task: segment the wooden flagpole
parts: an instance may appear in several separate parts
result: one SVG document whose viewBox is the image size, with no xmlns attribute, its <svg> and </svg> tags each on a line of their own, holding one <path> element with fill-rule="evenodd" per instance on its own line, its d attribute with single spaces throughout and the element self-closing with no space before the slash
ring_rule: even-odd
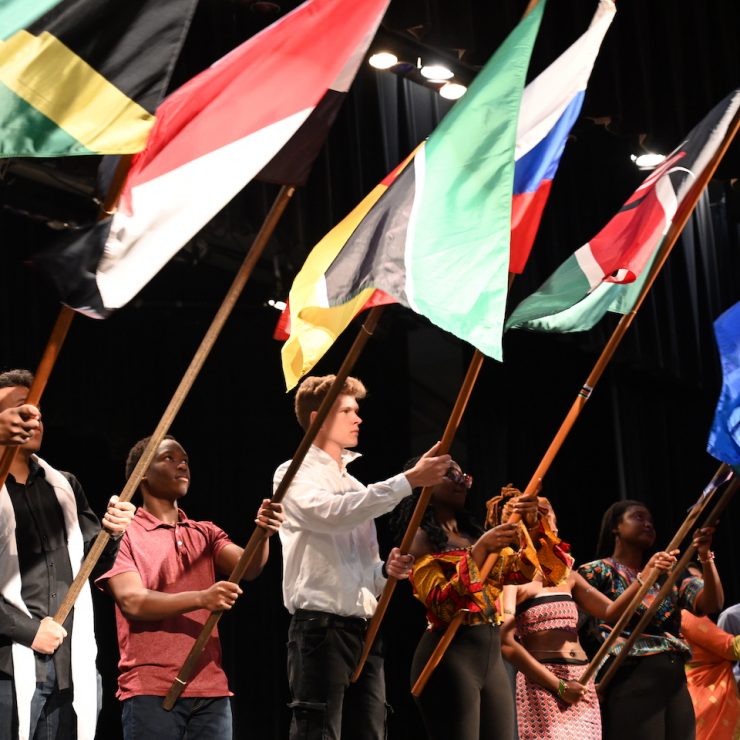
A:
<svg viewBox="0 0 740 740">
<path fill-rule="evenodd" d="M 65 340 L 76 312 L 64 304 L 59 313 L 41 359 L 34 375 L 34 379 L 25 402 L 32 405 L 38 405 Z M 132 155 L 125 155 L 120 158 L 106 196 L 99 209 L 98 220 L 101 220 L 112 213 L 131 165 Z M 0 460 L 0 490 L 5 483 L 8 474 L 20 446 L 5 447 Z"/>
<path fill-rule="evenodd" d="M 630 650 L 632 646 L 648 624 L 662 603 L 668 596 L 678 578 L 684 573 L 687 566 L 695 554 L 696 549 L 695 545 L 691 543 L 666 579 L 650 606 L 645 612 L 625 643 L 621 645 L 620 652 L 614 656 L 614 659 L 597 687 L 600 694 L 604 691 Z M 719 516 L 729 503 L 740 485 L 740 477 L 735 477 L 715 505 L 707 517 L 706 522 L 713 527 Z M 612 632 L 618 634 L 615 627 Z"/>
<path fill-rule="evenodd" d="M 661 574 L 658 570 L 652 569 L 643 576 L 643 583 L 622 614 L 578 681 L 585 685 L 594 677 L 602 662 L 612 648 L 649 591 L 657 581 Z M 666 548 L 667 553 L 678 549 L 686 536 L 695 525 L 698 519 L 712 500 L 716 491 L 732 476 L 732 468 L 726 464 L 722 464 L 689 512 L 686 518 Z"/>
<path fill-rule="evenodd" d="M 442 437 L 438 454 L 442 455 L 448 452 L 455 437 L 472 392 L 484 359 L 483 353 L 476 349 L 470 363 Z M 358 680 L 376 637 L 394 591 L 399 580 L 389 574 L 388 578 L 367 631 L 360 660 L 351 678 L 352 683 Z M 402 540 L 399 546 L 402 553 L 408 553 L 430 500 L 433 487 L 425 486 L 422 490 Z"/>
<path fill-rule="evenodd" d="M 623 315 L 575 400 L 522 495 L 534 496 L 542 480 L 550 467 L 607 366 L 617 349 L 669 255 L 701 195 L 735 136 L 740 125 L 740 115 L 736 113 L 721 144 L 709 162 L 690 188 L 683 201 L 679 206 L 645 282 L 630 312 Z M 463 614 L 457 614 L 448 626 L 445 634 L 438 644 L 418 678 L 412 689 L 412 694 L 418 697 L 462 622 Z M 490 553 L 480 570 L 480 577 L 483 582 L 488 577 L 498 558 L 497 553 Z M 515 513 L 508 521 L 516 522 L 520 519 Z"/>
<path fill-rule="evenodd" d="M 142 455 L 119 496 L 119 501 L 129 501 L 135 493 L 142 478 L 154 457 L 161 441 L 166 434 L 199 373 L 266 245 L 295 190 L 293 186 L 282 186 L 272 206 L 214 318 Z M 54 617 L 56 623 L 63 624 L 111 536 L 102 528 Z"/>
<path fill-rule="evenodd" d="M 368 340 L 373 334 L 385 306 L 376 306 L 370 311 L 346 357 L 336 375 L 333 383 L 321 404 L 313 421 L 304 435 L 283 478 L 271 498 L 272 503 L 279 503 L 284 497 L 332 406 Z M 163 702 L 163 707 L 170 711 L 183 690 L 196 667 L 201 654 L 224 611 L 213 611 L 204 625 Z M 256 526 L 228 580 L 237 583 L 241 580 L 266 536 L 263 528 Z"/>
</svg>

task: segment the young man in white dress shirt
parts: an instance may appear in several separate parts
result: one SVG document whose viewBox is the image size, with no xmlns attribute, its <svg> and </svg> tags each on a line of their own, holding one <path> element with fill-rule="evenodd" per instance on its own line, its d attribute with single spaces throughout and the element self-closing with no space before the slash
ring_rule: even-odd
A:
<svg viewBox="0 0 740 740">
<path fill-rule="evenodd" d="M 409 471 L 366 487 L 346 472 L 346 465 L 360 455 L 347 449 L 357 446 L 360 422 L 358 400 L 367 395 L 363 384 L 355 378 L 348 378 L 283 500 L 285 521 L 279 533 L 283 549 L 283 593 L 285 606 L 292 615 L 288 641 L 288 675 L 292 698 L 291 739 L 315 740 L 376 740 L 385 737 L 386 706 L 382 651 L 378 639 L 356 684 L 349 683 L 360 656 L 368 621 L 373 616 L 386 579 L 385 572 L 397 578 L 407 578 L 413 559 L 394 547 L 385 564 L 380 560 L 374 518 L 390 511 L 416 487 L 439 484 L 449 469 L 450 455 L 436 455 L 436 445 Z M 307 430 L 335 378 L 331 376 L 305 378 L 295 396 L 295 410 L 300 425 Z M 290 461 L 277 468 L 273 486 L 279 486 Z"/>
</svg>

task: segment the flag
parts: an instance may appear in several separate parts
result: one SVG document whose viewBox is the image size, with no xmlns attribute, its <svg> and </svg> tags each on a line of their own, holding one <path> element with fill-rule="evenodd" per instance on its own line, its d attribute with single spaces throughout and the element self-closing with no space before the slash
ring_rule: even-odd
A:
<svg viewBox="0 0 740 740">
<path fill-rule="evenodd" d="M 283 348 L 283 367 L 288 387 L 292 387 L 319 357 L 303 357 L 297 320 L 315 323 L 317 335 L 325 330 L 320 316 L 334 305 L 342 309 L 329 313 L 331 342 L 377 289 L 495 357 L 501 357 L 500 343 L 506 293 L 516 126 L 527 66 L 545 4 L 540 2 L 516 27 L 426 142 L 353 210 L 351 214 L 321 241 L 328 249 L 315 248 L 304 283 L 296 282 L 290 296 L 293 335 Z M 303 288 L 309 295 L 298 297 Z"/>
<path fill-rule="evenodd" d="M 130 300 L 180 248 L 261 171 L 273 162 L 273 158 L 305 123 L 330 88 L 339 92 L 347 90 L 390 0 L 309 0 L 240 46 L 172 94 L 157 108 L 157 119 L 145 151 L 135 157 L 113 217 L 87 229 L 62 250 L 54 248 L 36 260 L 55 281 L 65 303 L 82 312 L 101 318 Z M 301 163 L 293 163 L 291 172 L 301 174 Z M 315 136 L 326 130 L 314 125 L 310 132 Z"/>
<path fill-rule="evenodd" d="M 554 62 L 524 89 L 517 128 L 509 272 L 521 272 L 528 258 L 546 200 L 570 130 L 581 109 L 587 83 L 602 41 L 617 10 L 611 0 L 601 0 L 588 30 Z M 342 235 L 347 232 L 344 221 L 315 247 L 293 284 L 288 305 L 281 315 L 273 337 L 287 341 L 294 325 L 298 327 L 296 338 L 284 350 L 283 359 L 293 376 L 307 372 L 324 354 L 354 315 L 355 303 L 348 311 L 344 305 L 328 309 L 315 306 L 315 285 L 343 246 Z M 394 170 L 346 219 L 354 230 L 397 176 L 402 167 Z M 391 296 L 376 290 L 361 310 L 392 301 Z"/>
<path fill-rule="evenodd" d="M 323 279 L 324 274 L 351 235 L 415 155 L 417 148 L 391 172 L 333 229 L 312 249 L 292 285 L 287 306 L 282 313 L 273 338 L 289 342 L 282 350 L 283 363 L 295 368 L 291 374 L 294 379 L 293 385 L 306 371 L 303 364 L 310 363 L 309 368 L 313 366 L 352 319 L 356 312 L 396 301 L 381 290 L 370 291 L 370 297 L 359 306 L 354 303 L 329 309 L 314 305 L 317 287 Z M 294 312 L 292 306 L 298 308 Z"/>
<path fill-rule="evenodd" d="M 526 86 L 522 99 L 517 131 L 512 209 L 511 242 L 509 272 L 519 274 L 523 272 L 531 250 L 551 187 L 570 132 L 581 111 L 587 84 L 602 42 L 616 12 L 616 8 L 612 0 L 600 0 L 588 30 L 535 79 Z"/>
<path fill-rule="evenodd" d="M 708 442 L 707 451 L 716 458 L 736 468 L 740 465 L 740 301 L 720 316 L 714 323 L 714 327 L 722 368 L 723 384 Z"/>
<path fill-rule="evenodd" d="M 740 90 L 736 90 L 719 103 L 689 134 L 658 168 L 651 173 L 614 217 L 597 235 L 565 261 L 539 289 L 517 306 L 506 323 L 506 328 L 523 328 L 539 331 L 569 332 L 589 329 L 609 311 L 627 314 L 632 308 L 641 288 L 640 279 L 645 280 L 657 252 L 677 210 L 694 182 L 708 164 L 734 125 L 740 101 Z"/>
<path fill-rule="evenodd" d="M 154 111 L 163 96 L 198 0 L 4 0 L 0 9 L 0 157 L 54 156 L 129 153 L 142 151 L 154 122 Z"/>
</svg>

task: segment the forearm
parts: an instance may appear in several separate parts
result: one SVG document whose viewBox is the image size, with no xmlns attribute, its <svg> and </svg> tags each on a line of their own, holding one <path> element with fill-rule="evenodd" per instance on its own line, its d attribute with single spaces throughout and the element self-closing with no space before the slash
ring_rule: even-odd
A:
<svg viewBox="0 0 740 740">
<path fill-rule="evenodd" d="M 129 619 L 137 621 L 158 621 L 203 608 L 203 591 L 189 591 L 177 593 L 166 593 L 145 589 L 143 590 L 124 595 L 116 596 L 116 601 L 123 614 Z"/>
<path fill-rule="evenodd" d="M 245 573 L 244 580 L 251 581 L 258 577 L 261 573 L 269 558 L 270 544 L 270 538 L 264 538 L 258 547 L 256 553 Z"/>
<path fill-rule="evenodd" d="M 695 607 L 695 612 L 699 614 L 711 614 L 721 610 L 724 603 L 724 594 L 723 589 L 719 575 L 713 559 L 709 559 L 705 562 L 702 561 L 704 586 L 696 600 Z"/>
</svg>

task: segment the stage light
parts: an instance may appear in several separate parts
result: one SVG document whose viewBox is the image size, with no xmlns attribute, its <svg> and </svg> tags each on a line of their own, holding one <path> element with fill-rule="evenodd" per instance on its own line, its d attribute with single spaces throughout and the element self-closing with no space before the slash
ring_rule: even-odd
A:
<svg viewBox="0 0 740 740">
<path fill-rule="evenodd" d="M 282 312 L 286 307 L 286 302 L 281 300 L 270 299 L 269 299 L 266 304 Z"/>
<path fill-rule="evenodd" d="M 631 155 L 631 159 L 639 169 L 646 170 L 653 169 L 662 163 L 666 159 L 666 155 L 648 152 L 637 155 Z"/>
<path fill-rule="evenodd" d="M 421 67 L 420 72 L 422 76 L 431 81 L 438 81 L 442 82 L 448 80 L 453 77 L 453 71 L 442 65 L 437 64 L 435 65 L 425 65 Z"/>
<path fill-rule="evenodd" d="M 391 68 L 398 63 L 398 58 L 393 53 L 383 51 L 373 54 L 368 60 L 370 65 L 377 69 L 381 69 L 382 70 Z"/>
<path fill-rule="evenodd" d="M 458 83 L 448 82 L 441 87 L 439 91 L 441 97 L 451 100 L 457 100 L 465 94 L 467 87 Z"/>
</svg>

